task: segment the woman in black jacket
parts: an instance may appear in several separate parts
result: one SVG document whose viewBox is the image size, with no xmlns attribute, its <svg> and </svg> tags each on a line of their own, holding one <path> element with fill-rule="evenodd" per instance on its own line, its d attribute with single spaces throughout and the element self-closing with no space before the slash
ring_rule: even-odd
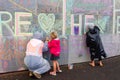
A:
<svg viewBox="0 0 120 80">
<path fill-rule="evenodd" d="M 96 57 L 99 61 L 99 65 L 102 66 L 103 66 L 102 59 L 102 55 L 105 59 L 106 55 L 106 54 L 103 47 L 101 39 L 99 33 L 100 35 L 100 29 L 96 26 L 95 26 L 92 28 L 89 27 L 88 29 L 89 29 L 87 33 L 86 34 L 86 41 L 87 47 L 89 47 L 90 54 L 91 58 L 90 56 L 91 60 L 91 64 L 90 62 L 89 64 L 94 67 L 95 65 L 95 61 L 94 60 Z"/>
</svg>

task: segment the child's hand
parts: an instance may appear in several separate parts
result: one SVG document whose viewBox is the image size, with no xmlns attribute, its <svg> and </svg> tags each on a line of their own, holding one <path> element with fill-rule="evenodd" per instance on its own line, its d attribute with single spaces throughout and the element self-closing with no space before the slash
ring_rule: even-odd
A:
<svg viewBox="0 0 120 80">
<path fill-rule="evenodd" d="M 46 41 L 49 41 L 50 40 L 49 37 L 46 37 Z"/>
</svg>

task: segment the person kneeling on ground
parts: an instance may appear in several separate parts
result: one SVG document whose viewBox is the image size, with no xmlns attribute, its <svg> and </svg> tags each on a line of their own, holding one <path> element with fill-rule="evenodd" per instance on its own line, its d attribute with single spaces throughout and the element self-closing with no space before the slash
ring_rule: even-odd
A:
<svg viewBox="0 0 120 80">
<path fill-rule="evenodd" d="M 50 70 L 50 65 L 47 60 L 43 58 L 42 54 L 42 50 L 44 45 L 43 41 L 40 39 L 42 39 L 42 35 L 38 32 L 36 32 L 33 34 L 33 38 L 27 43 L 26 54 L 25 59 L 24 57 L 24 62 L 27 67 L 29 70 L 30 71 L 29 76 L 33 76 L 33 75 L 37 78 L 41 78 L 41 74 L 42 74 Z"/>
</svg>

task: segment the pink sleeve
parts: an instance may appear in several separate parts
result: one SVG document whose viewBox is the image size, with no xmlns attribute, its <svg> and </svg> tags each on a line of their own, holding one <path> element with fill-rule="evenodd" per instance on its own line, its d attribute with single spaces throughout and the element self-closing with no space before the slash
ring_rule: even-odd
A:
<svg viewBox="0 0 120 80">
<path fill-rule="evenodd" d="M 48 42 L 48 46 L 49 48 L 58 46 L 53 39 L 52 41 Z"/>
<path fill-rule="evenodd" d="M 50 48 L 52 43 L 50 40 L 48 43 L 48 47 Z"/>
</svg>

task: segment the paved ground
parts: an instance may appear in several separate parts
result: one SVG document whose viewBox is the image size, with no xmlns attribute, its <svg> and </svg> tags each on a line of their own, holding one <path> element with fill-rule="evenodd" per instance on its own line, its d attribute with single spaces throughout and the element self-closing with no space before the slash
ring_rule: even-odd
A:
<svg viewBox="0 0 120 80">
<path fill-rule="evenodd" d="M 13 73 L 0 74 L 0 80 L 120 80 L 120 56 L 115 56 L 117 57 L 114 57 L 103 60 L 104 64 L 104 67 L 101 67 L 97 65 L 95 68 L 94 66 L 94 68 L 88 65 L 89 62 L 82 63 L 78 64 L 75 64 L 73 69 L 72 70 L 68 70 L 67 66 L 61 66 L 63 71 L 62 73 L 58 73 L 57 76 L 52 76 L 48 74 L 50 73 L 43 74 L 41 79 L 37 79 L 34 77 L 30 78 L 28 75 L 28 71 L 15 72 Z"/>
</svg>

